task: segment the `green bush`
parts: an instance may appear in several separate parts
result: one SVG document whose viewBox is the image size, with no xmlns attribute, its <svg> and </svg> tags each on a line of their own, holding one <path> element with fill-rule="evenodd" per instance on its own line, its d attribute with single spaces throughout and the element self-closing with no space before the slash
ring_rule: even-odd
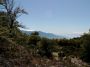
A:
<svg viewBox="0 0 90 67">
<path fill-rule="evenodd" d="M 90 62 L 90 34 L 86 34 L 82 36 L 82 41 L 83 41 L 82 45 L 82 49 L 83 49 L 81 54 L 81 58 L 83 61 Z"/>
</svg>

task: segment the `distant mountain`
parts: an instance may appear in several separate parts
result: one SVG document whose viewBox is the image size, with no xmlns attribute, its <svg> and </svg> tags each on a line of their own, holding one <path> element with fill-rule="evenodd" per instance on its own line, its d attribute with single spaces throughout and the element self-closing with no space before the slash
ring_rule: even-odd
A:
<svg viewBox="0 0 90 67">
<path fill-rule="evenodd" d="M 45 37 L 51 39 L 62 39 L 67 37 L 60 35 L 56 35 L 52 33 L 48 33 L 40 31 L 36 31 L 40 33 L 38 34 L 42 37 Z M 22 30 L 22 32 L 27 34 L 30 35 L 31 35 L 32 32 L 36 32 L 34 31 L 26 31 Z"/>
</svg>

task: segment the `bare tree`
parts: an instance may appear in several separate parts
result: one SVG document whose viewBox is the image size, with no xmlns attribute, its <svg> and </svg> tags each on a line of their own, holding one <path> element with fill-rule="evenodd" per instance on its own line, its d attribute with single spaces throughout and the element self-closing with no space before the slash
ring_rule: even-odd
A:
<svg viewBox="0 0 90 67">
<path fill-rule="evenodd" d="M 2 5 L 4 10 L 7 14 L 8 20 L 9 18 L 9 23 L 10 33 L 11 33 L 13 28 L 16 26 L 20 26 L 22 25 L 18 25 L 17 18 L 23 14 L 27 14 L 27 12 L 22 8 L 20 8 L 20 6 L 15 7 L 15 0 L 2 0 L 1 6 Z"/>
</svg>

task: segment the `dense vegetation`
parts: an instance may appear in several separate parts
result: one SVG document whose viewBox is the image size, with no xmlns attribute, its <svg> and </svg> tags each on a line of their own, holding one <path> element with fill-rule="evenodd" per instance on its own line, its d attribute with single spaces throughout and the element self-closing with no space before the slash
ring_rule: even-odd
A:
<svg viewBox="0 0 90 67">
<path fill-rule="evenodd" d="M 89 67 L 90 59 L 90 32 L 87 33 L 82 35 L 81 37 L 70 39 L 50 39 L 42 37 L 40 37 L 38 32 L 34 32 L 30 35 L 26 35 L 26 34 L 21 32 L 19 28 L 20 27 L 22 27 L 16 19 L 19 14 L 27 13 L 24 10 L 19 7 L 16 7 L 15 10 L 13 10 L 11 9 L 15 7 L 9 7 L 12 5 L 8 5 L 7 7 L 7 1 L 10 1 L 9 4 L 12 3 L 13 0 L 6 0 L 4 7 L 4 11 L 0 11 L 0 66 L 5 67 L 7 66 L 12 67 L 42 67 L 42 66 L 47 67 L 45 66 L 51 67 L 48 65 L 56 65 L 55 67 L 65 66 L 68 67 Z M 80 60 L 82 60 L 82 63 L 80 64 L 76 64 L 76 63 L 71 61 L 71 59 L 75 59 L 73 58 L 80 59 L 76 61 L 78 62 Z M 4 5 L 2 4 L 1 4 L 2 6 Z M 87 63 L 85 64 L 83 63 Z"/>
</svg>

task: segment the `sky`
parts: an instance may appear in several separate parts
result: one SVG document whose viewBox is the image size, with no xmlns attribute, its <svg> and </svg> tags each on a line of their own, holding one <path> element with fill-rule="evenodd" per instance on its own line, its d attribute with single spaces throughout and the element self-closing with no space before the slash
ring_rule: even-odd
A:
<svg viewBox="0 0 90 67">
<path fill-rule="evenodd" d="M 84 32 L 87 32 L 89 30 L 90 26 L 90 0 L 19 0 L 17 1 L 19 5 L 25 9 L 28 13 L 28 15 L 22 15 L 19 19 L 18 17 L 18 21 L 20 21 L 26 28 L 26 30 L 32 30 L 41 31 L 57 34 L 71 34 L 73 33 L 80 34 Z"/>
</svg>

